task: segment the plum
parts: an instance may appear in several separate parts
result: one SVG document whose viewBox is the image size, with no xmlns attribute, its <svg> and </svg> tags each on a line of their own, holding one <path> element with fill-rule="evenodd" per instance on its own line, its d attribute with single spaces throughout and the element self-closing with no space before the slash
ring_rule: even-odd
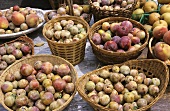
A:
<svg viewBox="0 0 170 111">
<path fill-rule="evenodd" d="M 0 47 L 1 52 L 0 50 L 0 55 L 5 55 L 7 52 L 6 48 L 4 46 Z"/>
<path fill-rule="evenodd" d="M 44 80 L 43 80 L 42 84 L 46 89 L 47 86 L 51 86 L 52 84 L 52 83 L 51 79 L 46 79 Z"/>
<path fill-rule="evenodd" d="M 145 78 L 144 80 L 144 84 L 148 86 L 152 84 L 152 79 L 150 78 Z"/>
<path fill-rule="evenodd" d="M 138 84 L 137 90 L 139 94 L 143 95 L 147 94 L 148 90 L 148 87 L 146 85 L 142 84 Z"/>
<path fill-rule="evenodd" d="M 31 52 L 31 48 L 29 44 L 22 44 L 21 48 L 21 52 L 22 51 L 24 55 L 30 54 Z"/>
<path fill-rule="evenodd" d="M 95 90 L 98 91 L 102 91 L 104 86 L 104 83 L 100 82 L 98 82 L 95 87 Z"/>
<path fill-rule="evenodd" d="M 6 81 L 11 81 L 11 82 L 15 80 L 15 76 L 13 74 L 9 73 L 8 73 L 5 78 Z"/>
<path fill-rule="evenodd" d="M 49 105 L 50 110 L 54 110 L 60 107 L 59 103 L 57 101 L 53 101 L 50 105 L 50 107 Z M 46 111 L 46 110 L 45 109 L 45 111 Z"/>
<path fill-rule="evenodd" d="M 20 88 L 24 88 L 29 84 L 27 80 L 26 79 L 22 79 L 18 81 L 18 87 Z"/>
<path fill-rule="evenodd" d="M 137 100 L 137 104 L 139 108 L 147 106 L 147 100 L 143 98 L 141 98 Z"/>
<path fill-rule="evenodd" d="M 131 81 L 127 84 L 126 85 L 125 87 L 129 90 L 133 90 L 137 89 L 137 83 L 135 81 Z"/>
<path fill-rule="evenodd" d="M 29 64 L 22 64 L 22 66 L 20 68 L 20 72 L 23 76 L 27 76 L 31 75 L 33 71 L 33 67 Z"/>
<path fill-rule="evenodd" d="M 35 71 L 36 70 L 40 70 L 42 65 L 42 61 L 36 61 L 34 64 Z"/>
<path fill-rule="evenodd" d="M 115 65 L 112 67 L 112 71 L 118 73 L 120 70 L 119 66 Z"/>
<path fill-rule="evenodd" d="M 38 73 L 36 76 L 36 78 L 39 82 L 43 82 L 46 78 L 47 80 L 47 77 L 45 73 L 39 72 Z"/>
<path fill-rule="evenodd" d="M 130 73 L 130 69 L 129 66 L 125 65 L 121 65 L 123 66 L 120 66 L 120 72 L 126 75 L 128 75 Z"/>
<path fill-rule="evenodd" d="M 160 84 L 160 79 L 156 78 L 152 78 L 152 81 L 153 85 L 159 86 Z"/>
<path fill-rule="evenodd" d="M 136 69 L 131 69 L 130 71 L 130 75 L 134 77 L 138 75 L 138 70 Z"/>
<path fill-rule="evenodd" d="M 118 91 L 116 92 L 120 92 L 119 93 L 123 91 L 124 87 L 122 83 L 121 82 L 117 82 L 114 86 L 114 90 L 115 89 Z"/>
<path fill-rule="evenodd" d="M 51 73 L 53 69 L 53 65 L 49 62 L 46 62 L 42 63 L 41 67 L 41 71 L 46 74 L 50 74 Z"/>
<path fill-rule="evenodd" d="M 117 44 L 113 41 L 107 41 L 106 43 L 105 41 L 104 48 L 105 49 L 111 51 L 117 51 L 118 47 Z"/>
<path fill-rule="evenodd" d="M 109 96 L 105 94 L 106 95 L 104 95 L 100 97 L 99 98 L 100 105 L 101 104 L 105 106 L 108 105 L 110 101 L 110 97 Z"/>
<path fill-rule="evenodd" d="M 110 76 L 110 80 L 114 83 L 116 83 L 121 79 L 119 73 L 111 73 Z"/>
<path fill-rule="evenodd" d="M 111 93 L 113 89 L 113 85 L 109 83 L 106 83 L 105 85 L 104 83 L 103 90 L 106 94 L 110 94 Z"/>
<path fill-rule="evenodd" d="M 155 85 L 150 85 L 149 88 L 149 94 L 153 96 L 156 96 L 159 92 L 159 87 Z"/>
<path fill-rule="evenodd" d="M 31 80 L 29 84 L 29 88 L 32 89 L 38 89 L 39 87 L 39 82 L 35 79 L 33 80 Z"/>
<path fill-rule="evenodd" d="M 110 76 L 110 72 L 106 69 L 104 69 L 99 72 L 99 76 L 105 79 L 106 78 L 107 78 Z"/>
<path fill-rule="evenodd" d="M 102 41 L 101 36 L 99 33 L 94 33 L 93 37 L 92 35 L 92 40 L 94 44 L 99 45 L 100 45 Z"/>
<path fill-rule="evenodd" d="M 2 84 L 1 88 L 3 92 L 8 92 L 12 91 L 13 87 L 13 86 L 12 82 L 6 81 Z"/>
<path fill-rule="evenodd" d="M 119 44 L 119 46 L 125 50 L 128 50 L 131 45 L 131 41 L 130 37 L 126 36 L 122 36 L 124 37 L 121 37 Z"/>
<path fill-rule="evenodd" d="M 28 97 L 26 96 L 17 96 L 15 102 L 15 103 L 18 107 L 25 106 L 28 104 Z"/>
<path fill-rule="evenodd" d="M 53 94 L 55 93 L 55 90 L 53 86 L 47 86 L 45 89 L 45 91 L 50 92 Z"/>
<path fill-rule="evenodd" d="M 97 74 L 92 74 L 91 76 L 90 74 L 89 80 L 93 81 L 96 85 L 98 83 L 100 78 L 99 77 Z"/>
<path fill-rule="evenodd" d="M 117 45 L 119 43 L 121 38 L 119 37 L 121 36 L 114 36 L 111 40 L 115 42 Z"/>
<path fill-rule="evenodd" d="M 91 91 L 95 89 L 95 83 L 92 81 L 88 81 L 85 86 L 85 88 L 87 91 Z"/>
<path fill-rule="evenodd" d="M 55 90 L 60 91 L 64 90 L 65 86 L 66 88 L 66 84 L 65 80 L 61 79 L 57 79 L 53 81 L 52 84 L 55 89 Z"/>
<path fill-rule="evenodd" d="M 57 69 L 57 74 L 61 76 L 64 76 L 69 74 L 70 72 L 70 67 L 66 64 L 60 64 L 58 68 Z"/>
<path fill-rule="evenodd" d="M 140 76 L 138 75 L 134 77 L 134 81 L 139 84 L 143 84 L 142 83 L 144 79 Z"/>
<path fill-rule="evenodd" d="M 99 96 L 95 95 L 93 95 L 89 98 L 92 102 L 96 103 L 99 103 Z"/>
<path fill-rule="evenodd" d="M 123 106 L 123 111 L 129 111 L 133 110 L 133 105 L 130 103 L 125 103 Z"/>
<path fill-rule="evenodd" d="M 39 99 L 40 97 L 40 95 L 38 91 L 36 90 L 32 90 L 28 93 L 28 97 L 32 100 L 34 101 Z"/>
<path fill-rule="evenodd" d="M 35 106 L 41 110 L 45 110 L 46 106 L 41 102 L 43 101 L 39 99 L 39 101 L 38 99 L 35 103 Z"/>
<path fill-rule="evenodd" d="M 114 110 L 118 110 L 119 104 L 117 102 L 111 101 L 109 104 L 109 108 L 113 109 Z"/>
<path fill-rule="evenodd" d="M 130 91 L 134 94 L 134 99 L 137 100 L 141 98 L 141 94 L 140 96 L 136 90 L 132 90 L 134 91 Z"/>
<path fill-rule="evenodd" d="M 128 83 L 129 83 L 129 82 L 134 80 L 133 76 L 126 76 L 125 78 L 125 82 Z"/>
<path fill-rule="evenodd" d="M 114 101 L 118 103 L 121 103 L 121 99 L 119 95 L 117 94 L 115 94 L 111 93 L 110 96 L 111 101 Z"/>
<path fill-rule="evenodd" d="M 8 54 L 12 54 L 12 53 L 16 48 L 12 45 L 7 45 L 6 50 Z"/>
<path fill-rule="evenodd" d="M 11 107 L 15 104 L 15 97 L 11 95 L 9 96 L 8 96 L 4 98 L 4 102 L 6 106 Z"/>
<path fill-rule="evenodd" d="M 75 87 L 74 83 L 67 83 L 65 87 L 65 92 L 70 94 L 71 93 L 75 92 L 74 91 Z"/>
<path fill-rule="evenodd" d="M 17 49 L 16 49 L 11 53 L 16 57 L 14 58 L 19 59 L 23 57 L 23 54 L 21 50 Z"/>
<path fill-rule="evenodd" d="M 65 94 L 61 97 L 66 101 L 70 98 L 70 94 Z"/>
<path fill-rule="evenodd" d="M 23 89 L 19 89 L 16 91 L 17 95 L 18 96 L 26 96 L 26 91 Z"/>
<path fill-rule="evenodd" d="M 48 105 L 49 105 L 54 101 L 54 97 L 52 93 L 50 92 L 46 92 L 42 95 L 41 99 L 43 104 Z"/>
<path fill-rule="evenodd" d="M 128 92 L 124 94 L 124 98 L 123 96 L 125 102 L 130 103 L 134 102 L 135 98 L 133 93 L 132 92 Z"/>
<path fill-rule="evenodd" d="M 104 32 L 101 36 L 102 41 L 105 42 L 110 41 L 112 39 L 110 34 L 106 32 Z"/>
<path fill-rule="evenodd" d="M 19 72 L 21 71 L 15 71 L 13 74 L 15 78 L 15 80 L 20 80 L 22 77 L 21 73 Z"/>
</svg>

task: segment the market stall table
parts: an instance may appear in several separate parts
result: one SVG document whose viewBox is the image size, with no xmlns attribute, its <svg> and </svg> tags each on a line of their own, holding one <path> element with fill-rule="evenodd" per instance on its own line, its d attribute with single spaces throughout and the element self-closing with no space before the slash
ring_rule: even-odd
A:
<svg viewBox="0 0 170 111">
<path fill-rule="evenodd" d="M 86 73 L 96 69 L 104 65 L 99 61 L 97 59 L 93 53 L 92 50 L 91 46 L 88 40 L 87 39 L 85 54 L 84 60 L 82 62 L 75 66 L 75 68 L 77 71 L 79 77 Z M 51 54 L 50 47 L 49 49 L 48 44 L 44 37 L 43 38 L 42 31 L 42 27 L 36 31 L 32 33 L 27 35 L 29 37 L 34 40 L 34 44 L 42 42 L 44 45 L 40 47 L 35 47 L 35 54 Z M 82 99 L 78 93 L 77 93 L 74 98 L 70 104 L 64 111 L 93 111 L 93 109 L 87 102 Z M 164 95 L 151 109 L 151 111 L 169 111 L 170 107 L 170 88 L 168 85 L 166 93 Z M 148 50 L 147 48 L 143 51 L 143 55 L 138 58 L 145 58 L 147 54 Z M 0 40 L 0 44 L 9 41 L 13 39 L 2 39 L 4 40 Z M 1 105 L 0 106 L 0 111 L 6 111 Z"/>
</svg>

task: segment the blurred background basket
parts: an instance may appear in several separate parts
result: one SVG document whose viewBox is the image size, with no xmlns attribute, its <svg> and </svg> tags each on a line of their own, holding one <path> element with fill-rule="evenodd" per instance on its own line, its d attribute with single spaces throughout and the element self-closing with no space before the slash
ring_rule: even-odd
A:
<svg viewBox="0 0 170 111">
<path fill-rule="evenodd" d="M 119 66 L 119 67 L 125 64 L 131 68 L 139 70 L 139 72 L 141 72 L 145 73 L 147 77 L 156 77 L 160 79 L 161 83 L 159 87 L 160 91 L 156 98 L 149 104 L 148 105 L 137 110 L 134 111 L 145 111 L 153 106 L 163 95 L 166 90 L 167 84 L 168 86 L 169 78 L 169 70 L 165 63 L 157 59 L 144 59 L 142 60 L 131 60 L 121 64 L 115 64 Z M 94 74 L 98 74 L 101 70 L 106 69 L 111 70 L 113 66 L 111 65 L 107 65 L 109 66 L 105 66 L 99 69 L 97 69 L 93 71 L 86 74 L 85 74 L 77 80 L 76 85 L 77 90 L 83 99 L 89 103 L 96 111 L 116 111 L 102 106 L 91 101 L 87 95 L 85 89 L 85 85 L 89 80 L 90 75 Z"/>
<path fill-rule="evenodd" d="M 148 42 L 149 36 L 148 32 L 144 29 L 143 25 L 136 21 L 128 18 L 120 17 L 109 17 L 104 19 L 103 19 L 99 21 L 92 25 L 89 35 L 89 40 L 91 44 L 93 51 L 93 52 L 98 59 L 102 62 L 106 64 L 111 64 L 124 62 L 130 59 L 135 59 L 142 53 L 143 49 L 147 46 Z M 100 29 L 103 22 L 107 22 L 111 23 L 116 22 L 121 22 L 126 20 L 128 20 L 136 27 L 137 27 L 142 30 L 145 31 L 146 36 L 144 41 L 140 48 L 139 48 L 136 50 L 128 52 L 122 53 L 110 51 L 105 50 L 98 47 L 93 43 L 92 38 L 93 34 L 98 30 Z"/>
<path fill-rule="evenodd" d="M 137 2 L 137 0 L 134 0 L 134 2 L 131 7 L 127 8 L 128 9 L 123 8 L 117 9 L 113 8 L 113 10 L 111 10 L 101 9 L 100 7 L 96 7 L 93 3 L 92 0 L 88 0 L 89 4 L 90 4 L 92 13 L 94 17 L 94 21 L 97 21 L 104 18 L 109 17 L 124 17 L 131 18 L 132 14 L 135 9 Z"/>
<path fill-rule="evenodd" d="M 89 27 L 88 23 L 84 20 L 78 17 L 74 16 L 68 16 L 66 17 L 59 17 L 55 19 L 53 19 L 48 22 L 44 25 L 43 31 L 43 35 L 46 39 L 50 48 L 51 51 L 53 55 L 56 55 L 62 57 L 70 62 L 74 65 L 78 64 L 79 63 L 84 59 L 85 51 L 86 42 L 89 32 Z M 46 31 L 52 29 L 53 24 L 59 21 L 61 21 L 62 20 L 73 20 L 75 24 L 80 23 L 85 27 L 85 28 L 87 32 L 84 38 L 81 39 L 75 42 L 69 43 L 59 43 L 55 41 L 48 39 L 45 34 Z"/>
<path fill-rule="evenodd" d="M 74 10 L 73 5 L 76 4 L 82 7 L 82 8 L 87 5 L 89 4 L 84 5 L 86 4 L 83 4 L 83 0 L 50 0 L 50 3 L 52 7 L 54 10 L 52 11 L 46 12 L 44 15 L 44 17 L 47 23 L 50 19 L 48 16 L 51 12 L 57 13 L 57 11 L 59 7 L 64 7 L 65 9 L 68 5 L 69 10 L 70 8 L 69 12 L 66 13 L 69 15 L 74 16 Z M 90 8 L 89 11 L 85 13 L 84 12 L 83 10 L 80 15 L 84 14 L 83 19 L 85 19 L 87 22 L 88 24 L 90 22 L 92 17 L 92 13 L 90 12 Z M 56 2 L 58 3 L 53 3 Z"/>
<path fill-rule="evenodd" d="M 3 82 L 4 83 L 6 75 L 10 73 L 14 73 L 15 71 L 19 71 L 21 66 L 23 65 L 21 64 L 29 64 L 33 66 L 34 65 L 36 61 L 45 61 L 43 62 L 47 61 L 53 64 L 54 65 L 59 64 L 57 65 L 63 64 L 67 64 L 70 68 L 72 80 L 73 83 L 75 84 L 78 77 L 76 70 L 75 70 L 73 65 L 66 60 L 60 57 L 52 55 L 47 55 L 48 54 L 44 55 L 36 55 L 22 59 L 14 63 L 6 69 L 3 73 L 1 77 L 0 84 L 0 88 Z M 61 111 L 65 109 L 69 104 L 74 97 L 74 96 L 76 92 L 76 88 L 73 93 L 67 101 L 61 106 L 56 110 L 54 111 Z M 0 96 L 1 94 L 0 99 L 1 101 L 0 102 L 4 108 L 8 110 L 9 111 L 14 111 L 12 110 L 5 105 L 4 100 L 4 95 L 1 89 L 0 91 Z"/>
<path fill-rule="evenodd" d="M 26 36 L 20 36 L 22 37 L 18 37 L 18 38 L 13 40 L 0 45 L 0 47 L 5 46 L 6 43 L 7 45 L 11 44 L 15 42 L 19 42 L 24 43 L 30 46 L 31 48 L 31 55 L 34 55 L 34 44 L 32 39 Z"/>
</svg>

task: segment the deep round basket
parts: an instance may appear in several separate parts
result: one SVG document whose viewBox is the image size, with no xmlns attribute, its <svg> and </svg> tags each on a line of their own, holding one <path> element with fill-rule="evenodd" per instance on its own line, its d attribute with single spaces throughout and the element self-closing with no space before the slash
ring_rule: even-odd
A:
<svg viewBox="0 0 170 111">
<path fill-rule="evenodd" d="M 88 23 L 84 20 L 78 17 L 74 16 L 69 16 L 65 17 L 59 17 L 55 19 L 53 19 L 46 23 L 43 28 L 43 35 L 46 39 L 50 48 L 51 51 L 53 55 L 56 55 L 62 57 L 67 60 L 74 65 L 78 64 L 79 63 L 84 59 L 85 51 L 86 42 L 89 32 L 89 27 Z M 62 20 L 73 20 L 75 24 L 80 23 L 85 27 L 86 31 L 86 35 L 81 39 L 75 42 L 65 43 L 59 43 L 55 41 L 48 39 L 45 34 L 46 31 L 51 29 L 53 28 L 53 24 L 59 21 L 61 21 Z"/>
</svg>

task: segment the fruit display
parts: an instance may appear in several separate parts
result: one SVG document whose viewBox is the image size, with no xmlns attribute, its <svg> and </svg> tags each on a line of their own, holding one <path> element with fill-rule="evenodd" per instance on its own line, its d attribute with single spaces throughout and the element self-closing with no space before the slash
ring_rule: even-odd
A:
<svg viewBox="0 0 170 111">
<path fill-rule="evenodd" d="M 0 10 L 0 35 L 7 34 L 17 33 L 23 31 L 25 31 L 29 29 L 38 27 L 38 25 L 42 23 L 43 21 L 44 23 L 44 19 L 38 14 L 37 10 L 30 8 L 31 7 L 22 8 L 17 5 L 14 6 L 9 9 L 5 10 Z"/>
<path fill-rule="evenodd" d="M 116 10 L 123 9 L 127 9 L 132 8 L 132 4 L 136 3 L 135 2 L 135 0 L 92 0 L 92 4 L 96 7 L 101 9 L 99 10 L 108 10 L 113 11 L 115 9 Z"/>
<path fill-rule="evenodd" d="M 93 43 L 98 47 L 103 49 L 106 50 L 116 52 L 123 53 L 127 51 L 133 51 L 138 49 L 144 42 L 146 35 L 145 31 L 143 30 L 142 30 L 131 23 L 130 21 L 126 20 L 125 21 L 119 22 L 113 22 L 111 23 L 107 22 L 103 22 L 101 28 L 94 33 L 91 39 L 92 39 Z"/>
<path fill-rule="evenodd" d="M 71 8 L 73 8 L 73 15 L 72 15 L 70 11 L 69 13 L 69 9 L 70 7 L 68 6 L 64 7 L 60 7 L 55 11 L 51 11 L 46 13 L 45 16 L 46 21 L 48 21 L 52 19 L 56 18 L 60 16 L 69 16 L 71 14 L 72 16 L 77 16 L 81 18 L 82 18 L 88 22 L 90 22 L 91 18 L 90 10 L 90 6 L 88 5 L 83 5 L 73 4 Z"/>
<path fill-rule="evenodd" d="M 158 12 L 159 8 L 158 4 L 154 1 L 140 0 L 138 0 L 137 3 L 136 7 L 134 8 L 137 8 L 133 11 L 132 18 L 132 19 L 137 20 L 139 21 L 144 13 L 146 14 L 147 13 Z"/>
<path fill-rule="evenodd" d="M 19 38 L 9 42 L 5 43 L 1 45 L 0 46 L 0 74 L 10 65 L 15 62 L 15 61 L 29 56 L 34 54 L 34 47 L 33 42 L 30 38 L 22 36 L 23 37 L 19 37 Z"/>
<path fill-rule="evenodd" d="M 23 109 L 23 108 L 29 111 L 33 111 L 34 110 L 38 111 L 43 110 L 49 111 L 56 110 L 63 110 L 66 106 L 71 100 L 73 98 L 72 95 L 75 94 L 75 86 L 76 74 L 74 71 L 73 66 L 69 66 L 71 65 L 66 63 L 68 62 L 62 62 L 66 60 L 57 57 L 45 55 L 43 56 L 34 56 L 29 58 L 25 58 L 25 60 L 19 61 L 13 66 L 13 68 L 18 67 L 15 71 L 11 72 L 6 71 L 5 74 L 4 81 L 1 85 L 1 90 L 4 96 L 4 105 L 8 107 L 8 109 L 19 111 Z M 54 62 L 50 62 L 44 59 L 48 58 L 53 58 L 49 61 L 56 61 Z M 31 59 L 33 61 L 29 62 L 27 62 Z M 8 69 L 12 71 L 12 66 L 11 69 Z M 44 57 L 45 58 L 40 58 L 40 57 Z"/>
<path fill-rule="evenodd" d="M 87 33 L 87 31 L 86 27 L 83 26 L 83 24 L 75 22 L 76 21 L 70 20 L 62 20 L 60 21 L 55 22 L 51 27 L 52 27 L 52 28 L 46 31 L 45 34 L 46 37 L 51 40 L 56 41 L 59 43 L 72 43 L 77 41 L 86 37 Z"/>
<path fill-rule="evenodd" d="M 79 78 L 76 84 L 77 89 L 79 93 L 93 108 L 98 110 L 101 111 L 128 111 L 132 110 L 143 111 L 149 109 L 148 105 L 150 106 L 158 99 L 160 94 L 162 92 L 161 89 L 165 86 L 161 86 L 162 82 L 163 82 L 161 78 L 162 74 L 167 74 L 164 72 L 161 74 L 156 73 L 155 74 L 153 70 L 156 66 L 157 67 L 160 67 L 164 69 L 158 62 L 154 63 L 156 61 L 157 61 L 161 62 L 160 60 L 153 59 L 154 61 L 145 59 L 144 61 L 142 60 L 134 60 L 125 62 L 125 63 L 106 66 L 103 67 L 90 72 Z M 150 63 L 155 66 L 155 67 L 149 67 Z M 160 64 L 163 64 L 166 66 L 163 62 Z"/>
</svg>

